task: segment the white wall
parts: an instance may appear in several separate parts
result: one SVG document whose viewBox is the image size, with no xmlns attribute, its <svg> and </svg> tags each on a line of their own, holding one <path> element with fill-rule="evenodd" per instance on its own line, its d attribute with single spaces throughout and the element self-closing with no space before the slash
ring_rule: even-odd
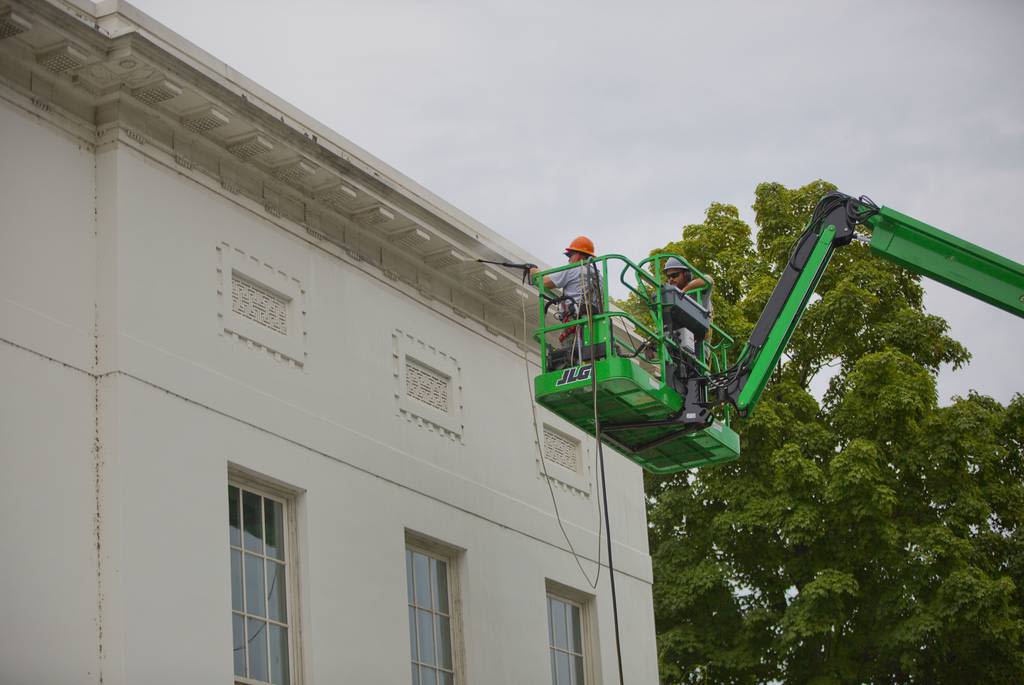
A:
<svg viewBox="0 0 1024 685">
<path fill-rule="evenodd" d="M 119 349 L 119 368 L 354 464 L 404 482 L 411 480 L 409 470 L 424 470 L 440 490 L 431 493 L 449 501 L 467 497 L 467 485 L 495 514 L 508 508 L 550 508 L 548 489 L 538 486 L 526 376 L 522 357 L 494 343 L 489 335 L 472 332 L 473 324 L 441 317 L 396 288 L 376 280 L 191 181 L 129 150 L 118 153 L 118 279 L 123 283 Z M 307 362 L 301 371 L 223 335 L 218 320 L 217 246 L 225 242 L 301 280 L 307 291 Z M 396 417 L 390 335 L 399 327 L 460 360 L 466 428 L 462 445 Z M 629 516 L 616 527 L 617 538 L 641 555 L 647 554 L 639 469 L 619 458 L 609 460 L 610 495 Z M 589 528 L 595 527 L 589 501 L 573 508 L 571 497 L 566 506 L 569 519 Z M 355 451 L 348 441 L 365 439 L 370 445 Z M 538 416 L 566 427 L 541 409 Z"/>
<path fill-rule="evenodd" d="M 70 605 L 77 649 L 61 655 L 62 674 L 103 671 L 104 683 L 230 682 L 230 593 L 225 493 L 230 461 L 297 490 L 303 657 L 309 681 L 399 683 L 409 679 L 403 548 L 407 528 L 465 550 L 460 567 L 468 683 L 535 683 L 549 680 L 544 579 L 588 590 L 552 516 L 549 489 L 539 476 L 522 354 L 470 322 L 433 311 L 394 283 L 379 280 L 259 216 L 236 197 L 206 189 L 182 170 L 122 146 L 103 148 L 95 157 L 49 129 L 0 107 L 2 131 L 17 129 L 27 157 L 50 156 L 33 177 L 16 168 L 8 156 L 0 164 L 4 245 L 0 273 L 4 311 L 1 335 L 28 350 L 5 345 L 0 360 L 21 379 L 4 390 L 3 452 L 27 487 L 3 480 L 4 519 L 32 521 L 31 535 L 3 528 L 3 539 L 24 562 L 10 570 L 15 587 L 31 578 L 50 586 L 69 574 L 79 585 L 36 601 L 0 593 L 1 611 L 46 629 L 42 618 Z M 301 368 L 223 333 L 218 268 L 225 243 L 299 280 L 305 290 L 305 358 Z M 641 471 L 607 450 L 621 627 L 630 683 L 655 683 L 657 676 Z M 465 431 L 459 442 L 397 415 L 391 333 L 398 328 L 459 359 Z M 598 489 L 591 479 L 589 496 L 558 488 L 559 508 L 578 551 L 595 557 Z M 603 678 L 610 683 L 616 671 L 606 570 L 596 600 Z M 43 643 L 16 653 L 20 675 L 47 673 Z M 99 330 L 98 380 L 41 358 L 53 355 L 92 371 L 94 317 Z M 99 492 L 102 599 L 97 602 L 94 521 Z M 54 470 L 67 493 L 58 507 L 33 496 L 50 490 Z M 52 537 L 65 538 L 69 564 L 53 565 Z M 58 181 L 68 188 L 58 201 L 31 201 Z M 60 406 L 61 430 L 39 437 L 55 406 Z M 104 659 L 97 665 L 96 611 L 102 611 Z M 102 462 L 97 482 L 92 446 L 98 436 Z M 572 433 L 565 425 L 539 409 L 538 418 Z M 94 242 L 92 189 L 98 194 Z M 60 675 L 51 682 L 89 682 Z"/>
<path fill-rule="evenodd" d="M 0 573 L 0 680 L 6 683 L 76 683 L 96 681 L 98 670 L 97 633 L 98 610 L 96 557 L 95 386 L 89 373 L 94 355 L 93 320 L 95 245 L 93 221 L 93 154 L 77 141 L 38 121 L 35 115 L 0 101 L 0 128 L 5 149 L 0 158 L 0 519 L 0 547 L 4 557 Z"/>
<path fill-rule="evenodd" d="M 0 99 L 0 131 L 5 149 L 0 157 L 0 338 L 18 343 L 63 362 L 85 369 L 91 366 L 94 357 L 93 308 L 95 293 L 94 155 L 86 145 L 38 119 L 35 115 Z"/>
<path fill-rule="evenodd" d="M 88 376 L 5 343 L 0 345 L 0 467 L 0 548 L 3 552 L 0 582 L 0 683 L 94 683 L 98 673 L 96 538 L 94 530 L 95 501 L 93 382 Z"/>
</svg>

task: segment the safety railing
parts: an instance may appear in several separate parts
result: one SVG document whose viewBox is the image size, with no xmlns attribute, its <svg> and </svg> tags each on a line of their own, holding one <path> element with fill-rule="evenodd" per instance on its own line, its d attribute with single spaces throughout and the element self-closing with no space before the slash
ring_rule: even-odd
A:
<svg viewBox="0 0 1024 685">
<path fill-rule="evenodd" d="M 575 327 L 581 326 L 580 345 L 598 347 L 602 356 L 636 356 L 642 351 L 641 347 L 655 347 L 650 341 L 655 341 L 659 346 L 663 340 L 659 314 L 652 328 L 628 312 L 612 308 L 608 290 L 609 274 L 616 271 L 609 265 L 618 263 L 621 267 L 619 278 L 627 271 L 636 269 L 635 265 L 622 255 L 610 254 L 540 272 L 535 276 L 535 283 L 540 293 L 539 305 L 539 320 L 544 324 L 534 331 L 535 337 L 541 344 L 541 356 L 542 368 L 549 369 L 547 335 L 571 330 L 575 339 Z M 583 302 L 576 302 L 576 318 L 561 321 L 552 325 L 547 325 L 546 310 L 553 302 L 559 302 L 563 299 L 544 285 L 544 277 L 572 269 L 584 269 L 591 273 L 596 269 L 600 276 L 600 312 L 589 311 Z M 624 282 L 625 287 L 645 299 L 644 290 Z M 647 280 L 649 286 L 657 285 L 647 273 L 638 278 Z M 658 360 L 659 373 L 664 373 L 664 360 Z M 643 341 L 637 342 L 634 337 L 634 332 L 642 337 Z M 622 349 L 627 350 L 627 354 L 618 354 Z M 616 328 L 621 335 L 616 336 Z"/>
<path fill-rule="evenodd" d="M 665 336 L 664 329 L 661 286 L 663 282 L 662 265 L 666 258 L 675 257 L 685 264 L 695 276 L 703 278 L 708 285 L 692 292 L 699 294 L 706 289 L 710 293 L 713 281 L 678 254 L 663 253 L 649 257 L 638 264 L 621 255 L 609 254 L 539 272 L 534 279 L 540 293 L 538 302 L 540 326 L 533 332 L 540 345 L 542 369 L 548 370 L 548 335 L 572 329 L 574 340 L 583 348 L 591 347 L 602 352 L 594 356 L 632 358 L 636 363 L 653 365 L 659 378 L 665 379 L 665 367 L 675 353 L 686 355 L 696 367 L 706 374 L 720 373 L 729 367 L 728 353 L 734 344 L 733 338 L 712 322 L 712 339 L 699 346 L 695 340 L 694 352 L 679 346 L 675 340 Z M 600 277 L 601 311 L 587 311 L 584 303 L 577 303 L 577 317 L 547 326 L 546 309 L 563 299 L 544 285 L 544 277 L 572 269 L 583 269 L 590 275 L 596 270 Z M 629 312 L 612 308 L 609 293 L 610 275 L 615 275 L 618 282 L 637 298 L 646 308 L 650 318 L 650 325 Z M 647 350 L 654 351 L 654 358 L 639 356 Z M 582 334 L 577 338 L 574 331 L 578 325 Z M 704 354 L 697 353 L 703 347 Z"/>
<path fill-rule="evenodd" d="M 700 278 L 706 284 L 687 292 L 697 301 L 710 303 L 713 286 L 713 279 L 690 263 L 685 257 L 674 253 L 657 253 L 643 260 L 637 265 L 638 269 L 650 269 L 655 281 L 659 283 L 667 282 L 663 273 L 665 262 L 672 257 L 679 260 L 691 273 L 694 279 Z M 710 327 L 712 334 L 706 342 L 707 360 L 695 360 L 704 372 L 714 374 L 724 372 L 729 366 L 729 352 L 735 345 L 735 340 L 715 323 L 712 318 Z M 661 308 L 661 291 L 659 287 L 656 293 L 658 310 Z M 684 354 L 689 354 L 687 350 L 683 350 Z"/>
</svg>

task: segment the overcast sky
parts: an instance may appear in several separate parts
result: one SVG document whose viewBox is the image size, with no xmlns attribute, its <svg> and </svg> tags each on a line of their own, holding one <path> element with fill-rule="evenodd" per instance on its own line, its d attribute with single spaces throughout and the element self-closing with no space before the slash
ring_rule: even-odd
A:
<svg viewBox="0 0 1024 685">
<path fill-rule="evenodd" d="M 1024 2 L 1014 0 L 965 2 L 568 2 L 523 0 L 406 2 L 383 0 L 133 0 L 140 9 L 547 262 L 558 263 L 566 240 L 582 232 L 596 240 L 598 251 L 644 257 L 650 248 L 679 238 L 681 225 L 700 222 L 710 201 L 733 202 L 749 223 L 756 183 L 772 180 L 794 187 L 822 177 L 849 194 L 864 195 L 1021 262 L 1024 258 L 1024 40 Z M 1005 402 L 1024 389 L 1024 321 L 937 284 L 928 284 L 927 308 L 945 318 L 975 358 L 966 369 L 940 375 L 940 400 L 975 389 Z"/>
</svg>

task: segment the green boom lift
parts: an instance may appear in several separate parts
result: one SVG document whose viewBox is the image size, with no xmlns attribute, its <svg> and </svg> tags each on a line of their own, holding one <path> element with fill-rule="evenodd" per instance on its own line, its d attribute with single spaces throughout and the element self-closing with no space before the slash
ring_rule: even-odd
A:
<svg viewBox="0 0 1024 685">
<path fill-rule="evenodd" d="M 649 471 L 662 474 L 729 461 L 740 456 L 739 437 L 729 426 L 734 415 L 745 416 L 754 409 L 836 248 L 858 241 L 869 242 L 872 253 L 1024 318 L 1024 266 L 891 209 L 874 205 L 870 200 L 832 192 L 821 198 L 806 229 L 794 244 L 786 267 L 744 347 L 736 355 L 732 338 L 711 321 L 709 285 L 685 294 L 662 279 L 662 261 L 674 255 L 658 254 L 636 263 L 614 253 L 538 273 L 534 279 L 539 290 L 540 326 L 534 333 L 541 344 L 542 373 L 534 379 L 536 401 L 557 415 L 614 448 Z M 545 288 L 543 276 L 573 268 L 582 269 L 582 302 L 573 302 L 572 317 L 547 326 L 550 308 L 565 308 L 567 298 Z M 648 307 L 651 326 L 626 313 L 608 308 L 609 278 L 614 278 Z M 871 227 L 870 238 L 854 233 L 858 225 Z"/>
</svg>

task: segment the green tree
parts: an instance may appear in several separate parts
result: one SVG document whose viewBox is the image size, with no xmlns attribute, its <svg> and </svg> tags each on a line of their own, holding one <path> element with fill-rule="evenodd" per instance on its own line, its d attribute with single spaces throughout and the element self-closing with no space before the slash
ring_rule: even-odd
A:
<svg viewBox="0 0 1024 685">
<path fill-rule="evenodd" d="M 669 476 L 646 476 L 660 667 L 664 683 L 1024 683 L 1024 397 L 1017 395 L 1007 407 L 977 393 L 938 407 L 934 380 L 942 364 L 961 366 L 970 356 L 948 333 L 945 321 L 924 312 L 919 278 L 875 257 L 857 244 L 838 250 L 755 413 L 736 425 L 744 445 L 742 458 L 725 466 Z M 711 204 L 703 223 L 684 227 L 681 240 L 652 251 L 678 251 L 715 278 L 715 320 L 742 341 L 755 324 L 795 240 L 822 194 L 834 187 L 821 180 L 793 190 L 766 182 L 755 190 L 756 242 L 734 206 Z M 833 374 L 821 405 L 808 391 L 812 378 L 826 370 Z"/>
</svg>

